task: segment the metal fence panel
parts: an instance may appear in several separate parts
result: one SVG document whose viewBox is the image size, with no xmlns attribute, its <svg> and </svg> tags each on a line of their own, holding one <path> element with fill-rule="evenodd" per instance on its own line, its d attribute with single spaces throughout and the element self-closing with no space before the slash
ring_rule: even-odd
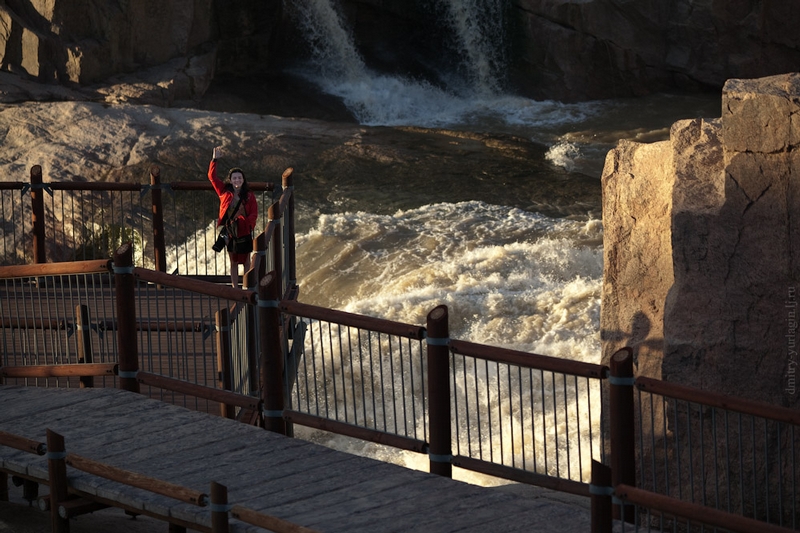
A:
<svg viewBox="0 0 800 533">
<path fill-rule="evenodd" d="M 0 279 L 0 344 L 3 366 L 58 365 L 89 362 L 100 363 L 117 361 L 117 346 L 115 333 L 108 327 L 115 322 L 115 311 L 112 287 L 112 275 L 107 273 L 7 278 Z M 78 378 L 50 377 L 46 378 L 9 378 L 7 382 L 38 386 L 75 387 L 80 385 Z M 81 350 L 81 327 L 90 330 L 90 345 Z M 88 324 L 79 324 L 79 306 L 84 306 L 88 312 Z M 100 386 L 115 386 L 114 377 L 102 377 L 96 384 Z M 91 353 L 92 361 L 85 361 L 85 353 Z"/>
<path fill-rule="evenodd" d="M 297 411 L 388 433 L 421 440 L 427 440 L 426 389 L 423 346 L 421 341 L 325 321 L 299 319 L 304 323 L 296 329 L 303 332 L 302 342 L 295 341 L 295 350 L 292 357 L 293 363 L 287 366 L 290 384 L 290 408 Z"/>
<path fill-rule="evenodd" d="M 788 423 L 703 404 L 640 391 L 638 398 L 639 407 L 638 424 L 639 486 L 653 492 L 735 514 L 796 529 L 800 526 L 800 445 L 798 427 Z"/>
<path fill-rule="evenodd" d="M 453 372 L 453 433 L 458 455 L 562 479 L 588 483 L 591 476 L 591 459 L 602 460 L 602 431 L 601 424 L 602 404 L 600 380 L 454 354 L 451 365 Z"/>
</svg>

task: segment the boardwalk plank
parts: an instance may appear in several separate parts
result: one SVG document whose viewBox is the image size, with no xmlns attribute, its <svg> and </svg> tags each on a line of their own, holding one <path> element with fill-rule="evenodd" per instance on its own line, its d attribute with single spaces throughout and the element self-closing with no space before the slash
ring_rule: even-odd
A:
<svg viewBox="0 0 800 533">
<path fill-rule="evenodd" d="M 463 533 L 494 531 L 512 532 L 536 530 L 545 533 L 575 533 L 589 530 L 588 512 L 570 505 L 525 498 L 512 493 L 480 487 L 333 450 L 309 442 L 288 438 L 220 417 L 199 413 L 119 390 L 58 390 L 0 386 L 0 429 L 43 441 L 45 428 L 56 428 L 64 435 L 68 451 L 118 467 L 207 493 L 212 480 L 228 487 L 229 502 L 328 533 L 392 532 Z M 210 509 L 191 505 L 68 468 L 68 478 L 75 490 L 166 519 L 175 518 L 210 528 Z M 22 472 L 47 480 L 46 458 L 0 446 L 0 468 L 8 472 Z M 262 531 L 232 519 L 231 532 L 238 533 Z"/>
</svg>

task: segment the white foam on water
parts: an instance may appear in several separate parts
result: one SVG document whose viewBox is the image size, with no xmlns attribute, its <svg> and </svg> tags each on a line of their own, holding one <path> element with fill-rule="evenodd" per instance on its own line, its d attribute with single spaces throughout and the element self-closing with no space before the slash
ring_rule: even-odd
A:
<svg viewBox="0 0 800 533">
<path fill-rule="evenodd" d="M 574 170 L 576 166 L 576 160 L 581 157 L 580 147 L 576 143 L 561 141 L 550 147 L 545 155 L 545 159 L 557 166 L 570 171 Z"/>
<path fill-rule="evenodd" d="M 518 209 L 473 202 L 436 204 L 387 216 L 360 212 L 321 216 L 317 225 L 308 233 L 298 237 L 298 278 L 303 280 L 300 299 L 311 303 L 423 326 L 427 315 L 436 305 L 445 304 L 450 310 L 451 336 L 471 341 L 587 361 L 599 360 L 599 309 L 602 268 L 601 225 L 598 220 L 578 221 L 550 218 Z"/>
<path fill-rule="evenodd" d="M 442 89 L 424 81 L 401 76 L 380 74 L 367 68 L 342 17 L 330 0 L 304 0 L 295 4 L 300 31 L 311 48 L 312 59 L 308 64 L 291 69 L 297 74 L 317 85 L 326 93 L 340 98 L 361 124 L 369 126 L 398 126 L 409 125 L 433 128 L 485 123 L 496 128 L 527 131 L 532 126 L 543 127 L 577 123 L 593 112 L 595 106 L 588 104 L 564 104 L 553 101 L 538 101 L 502 93 L 499 80 L 504 72 L 502 2 L 495 0 L 442 0 L 442 24 L 453 28 L 454 48 L 459 50 L 469 76 Z"/>
</svg>

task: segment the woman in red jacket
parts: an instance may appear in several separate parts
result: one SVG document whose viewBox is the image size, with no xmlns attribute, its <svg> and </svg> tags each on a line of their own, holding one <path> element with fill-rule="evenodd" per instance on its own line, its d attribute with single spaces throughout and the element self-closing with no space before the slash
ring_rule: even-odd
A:
<svg viewBox="0 0 800 533">
<path fill-rule="evenodd" d="M 244 274 L 250 269 L 250 254 L 252 250 L 252 237 L 245 242 L 245 248 L 234 248 L 235 237 L 250 236 L 255 227 L 257 220 L 257 203 L 255 195 L 248 187 L 243 171 L 239 168 L 232 168 L 228 173 L 228 179 L 224 182 L 218 178 L 216 169 L 217 161 L 222 155 L 222 147 L 214 147 L 213 153 L 208 172 L 208 177 L 220 199 L 220 206 L 217 227 L 223 226 L 227 227 L 226 246 L 229 254 L 231 283 L 234 288 L 238 288 L 238 264 L 244 265 Z"/>
</svg>

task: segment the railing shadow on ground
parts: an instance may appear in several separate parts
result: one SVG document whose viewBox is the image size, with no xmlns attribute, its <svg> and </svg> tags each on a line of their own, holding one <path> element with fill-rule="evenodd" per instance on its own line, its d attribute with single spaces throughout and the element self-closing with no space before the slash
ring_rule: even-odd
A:
<svg viewBox="0 0 800 533">
<path fill-rule="evenodd" d="M 425 326 L 403 324 L 299 303 L 294 266 L 294 188 L 287 168 L 280 200 L 269 207 L 264 231 L 257 236 L 253 267 L 245 276 L 244 291 L 223 286 L 204 276 L 179 276 L 137 265 L 135 242 L 115 248 L 113 259 L 0 267 L 0 322 L 4 352 L 0 375 L 8 381 L 37 386 L 107 386 L 124 388 L 199 410 L 215 412 L 291 436 L 296 424 L 428 455 L 430 472 L 451 477 L 453 466 L 519 482 L 592 497 L 599 532 L 610 530 L 613 517 L 636 528 L 692 532 L 701 521 L 734 531 L 750 531 L 749 520 L 775 531 L 798 529 L 797 483 L 800 478 L 796 429 L 800 423 L 795 412 L 634 376 L 630 348 L 616 352 L 610 368 L 450 339 L 445 306 L 432 309 Z M 714 512 L 698 513 L 694 505 Z M 30 188 L 41 195 L 44 185 Z"/>
</svg>

